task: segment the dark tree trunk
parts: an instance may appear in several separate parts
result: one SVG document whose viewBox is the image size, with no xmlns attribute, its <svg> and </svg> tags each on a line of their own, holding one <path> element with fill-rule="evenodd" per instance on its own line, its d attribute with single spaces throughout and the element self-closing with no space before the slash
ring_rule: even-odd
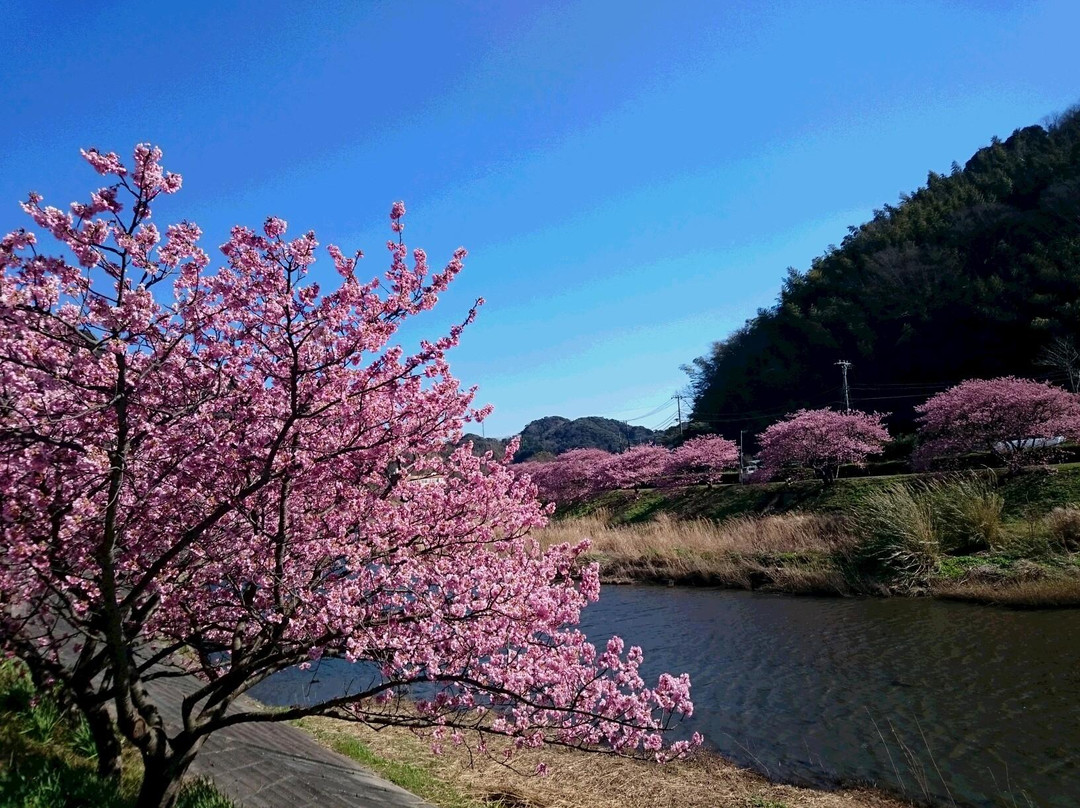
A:
<svg viewBox="0 0 1080 808">
<path fill-rule="evenodd" d="M 136 804 L 136 808 L 173 808 L 181 791 L 184 776 L 194 759 L 198 746 L 181 753 L 170 753 L 162 757 L 144 757 L 144 776 Z"/>
<path fill-rule="evenodd" d="M 173 776 L 168 768 L 160 769 L 155 767 L 146 769 L 136 804 L 136 808 L 171 808 L 175 805 L 181 789 L 182 775 Z"/>
<path fill-rule="evenodd" d="M 100 705 L 87 709 L 83 709 L 82 713 L 86 720 L 95 744 L 97 755 L 97 769 L 100 776 L 107 778 L 119 778 L 122 770 L 122 747 L 114 719 L 104 705 Z"/>
</svg>

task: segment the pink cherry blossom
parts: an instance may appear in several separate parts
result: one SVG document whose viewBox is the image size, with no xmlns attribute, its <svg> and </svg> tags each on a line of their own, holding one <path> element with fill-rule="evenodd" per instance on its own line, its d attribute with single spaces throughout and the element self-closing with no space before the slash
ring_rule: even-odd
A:
<svg viewBox="0 0 1080 808">
<path fill-rule="evenodd" d="M 719 482 L 723 472 L 737 467 L 739 459 L 739 452 L 734 442 L 717 435 L 705 435 L 689 439 L 673 451 L 665 471 L 665 477 L 670 484 L 711 484 Z"/>
<path fill-rule="evenodd" d="M 151 202 L 181 186 L 178 176 L 162 170 L 160 149 L 141 143 L 130 171 L 114 153 L 83 152 L 95 171 L 117 177 L 116 193 L 95 191 L 75 219 L 32 194 L 24 207 L 37 226 L 60 241 L 59 256 L 45 255 L 30 232 L 13 231 L 0 242 L 0 648 L 61 683 L 99 736 L 99 768 L 116 771 L 121 735 L 141 753 L 145 772 L 139 807 L 172 805 L 182 775 L 209 734 L 231 724 L 331 713 L 373 725 L 400 724 L 476 729 L 478 712 L 494 716 L 480 728 L 530 744 L 550 742 L 679 756 L 694 742 L 663 746 L 660 736 L 674 718 L 692 713 L 688 677 L 664 675 L 650 688 L 638 673 L 642 654 L 616 638 L 597 650 L 577 628 L 582 607 L 599 596 L 598 568 L 581 563 L 585 542 L 542 550 L 529 533 L 546 522 L 535 485 L 502 457 L 474 457 L 467 445 L 453 450 L 465 423 L 487 415 L 451 374 L 446 358 L 475 313 L 410 354 L 393 342 L 401 324 L 429 309 L 463 268 L 464 249 L 433 273 L 423 253 L 390 241 L 390 267 L 381 278 L 361 280 L 355 259 L 329 247 L 341 285 L 326 292 L 306 279 L 318 247 L 314 232 L 284 241 L 285 222 L 270 218 L 261 232 L 237 226 L 220 250 L 222 265 L 212 270 L 195 224 L 151 225 Z M 365 662 L 349 695 L 274 713 L 249 711 L 237 697 L 271 673 L 325 657 Z M 197 673 L 203 684 L 183 705 L 181 725 L 166 725 L 144 683 L 163 672 L 160 664 Z M 126 197 L 131 217 L 92 218 L 119 205 L 115 195 Z M 417 684 L 425 686 L 411 713 L 398 708 Z M 390 223 L 399 224 L 405 205 L 395 203 Z"/>
<path fill-rule="evenodd" d="M 390 216 L 391 220 L 391 229 L 395 232 L 400 234 L 404 230 L 404 225 L 401 220 L 405 214 L 405 206 L 403 201 L 397 201 L 392 204 Z"/>
<path fill-rule="evenodd" d="M 1080 397 L 1053 385 L 1011 376 L 987 380 L 969 380 L 937 394 L 917 408 L 920 445 L 916 453 L 916 463 L 926 465 L 933 457 L 981 450 L 993 452 L 1014 470 L 1041 452 L 1046 442 L 1059 437 L 1080 439 Z"/>
<path fill-rule="evenodd" d="M 525 462 L 514 467 L 520 473 L 526 474 L 537 487 L 541 501 L 563 506 L 582 501 L 611 486 L 608 468 L 617 456 L 599 449 L 574 449 L 563 453 L 550 460 Z"/>
<path fill-rule="evenodd" d="M 868 456 L 879 453 L 890 438 L 882 422 L 883 415 L 858 412 L 843 413 L 827 409 L 814 410 L 800 410 L 777 423 L 771 425 L 757 438 L 761 448 L 758 457 L 768 471 L 758 479 L 773 478 L 779 469 L 788 465 L 811 469 L 818 477 L 827 482 L 836 478 L 840 465 L 847 463 L 863 466 Z"/>
<path fill-rule="evenodd" d="M 605 475 L 610 482 L 610 486 L 615 488 L 630 489 L 655 486 L 663 482 L 671 459 L 671 452 L 667 448 L 651 444 L 632 447 L 614 457 L 605 470 Z"/>
</svg>

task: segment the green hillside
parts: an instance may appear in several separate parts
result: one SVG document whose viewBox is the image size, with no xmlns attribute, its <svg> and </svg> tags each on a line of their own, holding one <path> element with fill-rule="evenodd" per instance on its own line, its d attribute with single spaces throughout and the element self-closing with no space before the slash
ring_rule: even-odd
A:
<svg viewBox="0 0 1080 808">
<path fill-rule="evenodd" d="M 701 431 L 717 431 L 736 438 L 740 429 L 757 431 L 788 411 L 840 403 L 839 359 L 852 361 L 852 404 L 860 409 L 893 412 L 893 427 L 910 425 L 912 407 L 936 391 L 967 378 L 1010 374 L 1051 379 L 1067 385 L 1076 379 L 1080 355 L 1068 348 L 1080 332 L 1080 111 L 1073 110 L 1049 124 L 1018 129 L 1005 141 L 994 140 L 947 176 L 931 172 L 925 186 L 876 212 L 872 220 L 851 229 L 839 246 L 814 259 L 806 271 L 790 270 L 775 305 L 752 318 L 688 367 L 695 392 L 693 417 Z M 1043 361 L 1055 345 L 1073 355 Z"/>
</svg>

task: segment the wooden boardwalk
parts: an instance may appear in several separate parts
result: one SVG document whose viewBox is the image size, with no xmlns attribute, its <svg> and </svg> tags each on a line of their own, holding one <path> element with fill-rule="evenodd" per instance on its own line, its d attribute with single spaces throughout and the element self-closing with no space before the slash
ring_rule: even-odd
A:
<svg viewBox="0 0 1080 808">
<path fill-rule="evenodd" d="M 245 808 L 430 808 L 430 804 L 379 777 L 350 759 L 322 746 L 301 730 L 284 723 L 253 723 L 233 726 L 212 734 L 199 753 L 191 769 L 193 775 L 210 777 L 219 790 Z M 149 683 L 147 688 L 167 718 L 179 720 L 181 699 L 196 687 L 195 681 L 184 679 L 164 679 Z M 248 700 L 244 708 L 255 704 Z"/>
</svg>

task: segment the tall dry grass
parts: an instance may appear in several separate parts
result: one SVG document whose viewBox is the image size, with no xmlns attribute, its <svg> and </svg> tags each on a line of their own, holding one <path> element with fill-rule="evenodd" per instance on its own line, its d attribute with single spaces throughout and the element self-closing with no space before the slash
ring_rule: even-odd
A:
<svg viewBox="0 0 1080 808">
<path fill-rule="evenodd" d="M 744 588 L 767 588 L 793 592 L 847 592 L 851 589 L 833 559 L 848 554 L 855 543 L 839 517 L 817 514 L 792 514 L 733 518 L 719 523 L 706 520 L 680 521 L 662 513 L 651 522 L 629 525 L 613 525 L 606 513 L 600 512 L 587 517 L 555 521 L 536 535 L 543 546 L 590 539 L 589 559 L 600 562 L 602 579 L 612 584 L 636 581 L 714 584 Z"/>
<path fill-rule="evenodd" d="M 1003 523 L 1004 499 L 998 490 L 996 477 L 979 475 L 958 475 L 953 477 L 931 481 L 923 485 L 920 494 L 930 507 L 942 551 L 948 553 L 960 553 L 977 552 L 1000 548 L 1003 542 Z"/>
<path fill-rule="evenodd" d="M 1054 508 L 1046 517 L 1047 528 L 1049 536 L 1065 551 L 1080 551 L 1080 509 L 1074 505 L 1066 505 L 1066 506 Z"/>
<path fill-rule="evenodd" d="M 589 538 L 592 553 L 617 555 L 631 558 L 692 553 L 707 555 L 731 554 L 764 556 L 795 553 L 831 553 L 850 547 L 852 540 L 841 519 L 828 515 L 800 513 L 754 517 L 746 516 L 735 517 L 719 523 L 704 519 L 681 521 L 662 513 L 650 522 L 627 525 L 612 524 L 608 513 L 601 511 L 587 517 L 554 521 L 536 535 L 543 547 Z"/>
<path fill-rule="evenodd" d="M 1080 606 L 1080 577 L 1047 577 L 1042 579 L 1009 581 L 1005 583 L 975 579 L 941 584 L 934 587 L 934 595 L 942 598 L 1025 609 L 1062 608 L 1074 608 Z"/>
<path fill-rule="evenodd" d="M 906 588 L 915 588 L 927 582 L 936 568 L 940 552 L 934 505 L 931 499 L 901 482 L 873 491 L 860 502 L 860 507 L 852 516 L 853 528 L 863 538 L 856 548 L 854 556 L 859 566 Z"/>
<path fill-rule="evenodd" d="M 1003 518 L 1004 499 L 996 489 L 996 480 L 976 475 L 957 475 L 947 478 L 916 482 L 897 482 L 877 488 L 864 497 L 850 515 L 851 528 L 860 539 L 853 558 L 859 567 L 888 580 L 893 588 L 913 590 L 923 589 L 935 575 L 940 561 L 944 555 L 961 555 L 1002 548 L 1007 539 Z"/>
<path fill-rule="evenodd" d="M 1031 570 L 1043 571 L 1035 559 L 1051 560 L 1080 547 L 1080 508 L 1064 507 L 1025 525 L 1003 521 L 1004 503 L 993 479 L 955 475 L 945 478 L 887 484 L 869 491 L 844 515 L 793 513 L 734 517 L 720 523 L 703 519 L 682 521 L 662 512 L 650 522 L 617 525 L 603 510 L 586 517 L 555 520 L 536 535 L 543 546 L 589 539 L 592 544 L 586 560 L 599 562 L 602 582 L 706 585 L 805 594 L 932 594 L 1014 605 L 1055 606 L 1076 603 L 1080 597 L 1080 570 L 1063 569 L 1054 582 L 1038 580 Z M 984 555 L 991 560 L 984 564 L 953 561 L 956 556 Z M 994 569 L 993 581 L 979 570 Z"/>
</svg>

